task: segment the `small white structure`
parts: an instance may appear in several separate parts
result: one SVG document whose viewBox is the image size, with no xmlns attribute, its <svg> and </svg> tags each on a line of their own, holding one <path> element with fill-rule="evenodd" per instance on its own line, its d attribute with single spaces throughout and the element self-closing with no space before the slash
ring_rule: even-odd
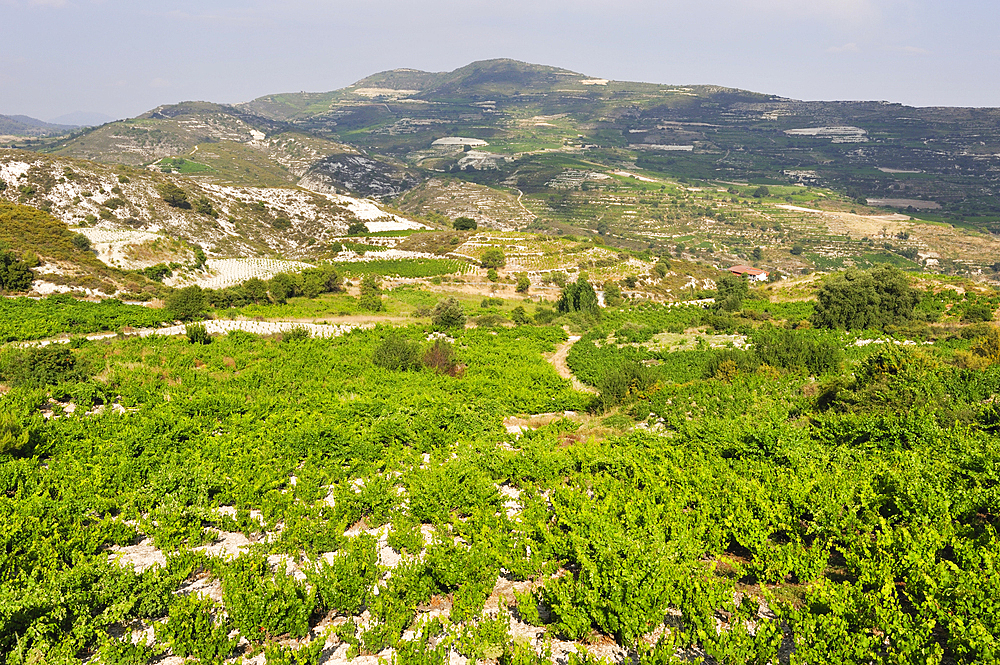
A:
<svg viewBox="0 0 1000 665">
<path fill-rule="evenodd" d="M 768 272 L 745 265 L 737 265 L 729 268 L 728 271 L 735 275 L 747 277 L 750 282 L 766 282 L 768 278 Z"/>
</svg>

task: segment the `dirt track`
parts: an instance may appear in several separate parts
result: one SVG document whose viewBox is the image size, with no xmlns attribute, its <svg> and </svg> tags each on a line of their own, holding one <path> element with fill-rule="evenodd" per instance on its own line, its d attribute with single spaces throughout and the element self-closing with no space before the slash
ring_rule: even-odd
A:
<svg viewBox="0 0 1000 665">
<path fill-rule="evenodd" d="M 560 376 L 571 381 L 574 389 L 580 391 L 595 394 L 597 394 L 597 390 L 584 384 L 576 378 L 566 363 L 566 359 L 570 349 L 581 337 L 572 334 L 567 341 L 557 346 L 556 351 L 551 354 L 545 354 L 546 359 L 553 365 Z"/>
</svg>

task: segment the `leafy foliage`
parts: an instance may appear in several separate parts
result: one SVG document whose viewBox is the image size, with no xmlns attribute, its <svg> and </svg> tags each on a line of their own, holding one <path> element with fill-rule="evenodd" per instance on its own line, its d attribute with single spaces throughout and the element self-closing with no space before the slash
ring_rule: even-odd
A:
<svg viewBox="0 0 1000 665">
<path fill-rule="evenodd" d="M 906 322 L 912 319 L 919 296 L 909 284 L 905 275 L 898 269 L 889 265 L 880 265 L 868 271 L 850 270 L 830 276 L 820 288 L 813 323 L 819 327 L 849 329 L 881 329 Z"/>
</svg>

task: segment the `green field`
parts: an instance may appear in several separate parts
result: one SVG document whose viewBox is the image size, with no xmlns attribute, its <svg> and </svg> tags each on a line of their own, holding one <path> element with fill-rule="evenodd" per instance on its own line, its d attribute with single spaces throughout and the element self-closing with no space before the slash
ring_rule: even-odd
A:
<svg viewBox="0 0 1000 665">
<path fill-rule="evenodd" d="M 981 663 L 993 660 L 1000 631 L 997 408 L 1000 380 L 1000 333 L 988 323 L 958 324 L 995 313 L 1000 297 L 940 289 L 913 292 L 911 320 L 890 330 L 812 330 L 819 303 L 767 301 L 756 290 L 734 311 L 634 302 L 596 312 L 551 312 L 531 306 L 521 325 L 450 328 L 428 324 L 358 329 L 329 339 L 232 333 L 203 342 L 196 335 L 122 339 L 0 351 L 0 663 L 151 662 L 169 653 L 214 662 L 264 653 L 268 663 L 318 663 L 325 644 L 401 662 L 444 665 L 454 653 L 476 660 L 546 665 L 575 643 L 574 664 L 631 658 L 644 665 L 687 662 L 700 653 L 725 663 L 772 663 L 793 647 L 789 663 Z M 23 339 L 95 326 L 152 324 L 158 310 L 54 300 L 5 302 L 7 337 Z M 336 293 L 258 308 L 257 316 L 288 318 L 344 306 L 355 298 Z M 545 358 L 568 340 L 564 325 L 583 337 L 568 350 L 567 365 L 594 393 L 578 392 Z M 408 286 L 387 293 L 390 308 L 431 309 L 442 294 Z M 515 300 L 476 300 L 465 294 L 464 312 L 515 318 Z M 132 642 L 130 635 L 151 626 L 151 641 Z M 53 320 L 48 328 L 15 326 L 26 320 Z"/>
</svg>

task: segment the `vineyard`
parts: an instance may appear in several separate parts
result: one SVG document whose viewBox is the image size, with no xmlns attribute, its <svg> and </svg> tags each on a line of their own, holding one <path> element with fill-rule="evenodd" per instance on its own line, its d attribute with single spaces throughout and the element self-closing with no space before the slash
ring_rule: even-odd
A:
<svg viewBox="0 0 1000 665">
<path fill-rule="evenodd" d="M 484 661 L 508 665 L 627 663 L 985 663 L 1000 660 L 1000 406 L 1000 334 L 992 324 L 960 322 L 995 299 L 923 293 L 916 306 L 922 327 L 845 330 L 814 329 L 815 303 L 748 301 L 737 311 L 629 303 L 595 313 L 553 311 L 487 328 L 427 326 L 344 328 L 337 337 L 243 325 L 188 326 L 181 335 L 82 340 L 57 348 L 5 347 L 0 359 L 0 663 L 317 663 L 343 662 L 439 665 Z M 0 300 L 4 340 L 161 324 L 162 310 L 52 298 Z M 566 359 L 574 374 L 600 394 L 576 392 L 545 358 L 568 340 L 563 324 L 580 335 Z M 458 271 L 451 261 L 404 264 L 417 277 Z"/>
</svg>

